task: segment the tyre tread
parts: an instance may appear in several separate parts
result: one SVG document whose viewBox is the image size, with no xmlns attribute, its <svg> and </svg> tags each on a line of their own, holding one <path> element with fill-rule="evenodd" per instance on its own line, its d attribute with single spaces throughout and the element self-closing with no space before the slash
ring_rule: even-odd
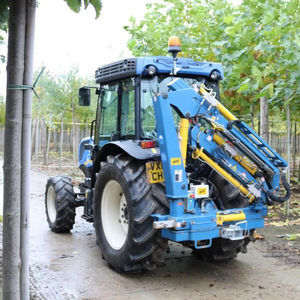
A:
<svg viewBox="0 0 300 300">
<path fill-rule="evenodd" d="M 131 157 L 122 153 L 115 156 L 108 156 L 106 162 L 103 166 L 107 168 L 110 166 L 116 168 L 125 175 L 126 181 L 131 196 L 133 215 L 132 224 L 133 228 L 132 233 L 132 237 L 130 241 L 130 246 L 127 255 L 127 261 L 123 263 L 118 263 L 110 258 L 107 253 L 101 253 L 112 268 L 120 272 L 132 272 L 134 273 L 147 270 L 153 270 L 158 265 L 163 264 L 164 256 L 168 246 L 167 240 L 162 238 L 159 231 L 153 229 L 152 225 L 153 221 L 152 214 L 157 213 L 168 213 L 167 200 L 161 201 L 160 198 L 165 198 L 165 194 L 161 186 L 157 184 L 152 185 L 147 182 L 146 175 L 145 161 L 136 161 Z M 96 192 L 97 183 L 96 181 L 95 192 L 95 200 L 96 198 Z M 99 176 L 99 186 L 100 184 L 101 176 Z"/>
<path fill-rule="evenodd" d="M 65 233 L 70 232 L 75 222 L 75 209 L 74 202 L 75 194 L 74 194 L 72 182 L 70 177 L 63 175 L 57 175 L 49 178 L 46 186 L 45 201 L 45 205 L 47 220 L 50 228 L 53 232 L 60 233 Z M 56 198 L 56 208 L 57 212 L 55 221 L 52 223 L 48 215 L 47 206 L 47 191 L 50 186 L 53 186 L 55 192 Z"/>
</svg>

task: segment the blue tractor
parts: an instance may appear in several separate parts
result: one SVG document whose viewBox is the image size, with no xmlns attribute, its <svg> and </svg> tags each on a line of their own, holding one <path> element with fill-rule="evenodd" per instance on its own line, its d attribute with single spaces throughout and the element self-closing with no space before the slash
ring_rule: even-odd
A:
<svg viewBox="0 0 300 300">
<path fill-rule="evenodd" d="M 69 232 L 75 223 L 75 207 L 84 206 L 83 219 L 94 224 L 98 244 L 103 257 L 111 267 L 120 272 L 136 272 L 153 269 L 162 264 L 169 240 L 180 243 L 193 249 L 194 254 L 206 260 L 225 260 L 235 258 L 238 252 L 246 253 L 247 244 L 254 239 L 254 229 L 263 227 L 268 205 L 287 200 L 291 192 L 285 178 L 286 162 L 244 122 L 238 119 L 220 103 L 219 81 L 224 77 L 221 64 L 209 62 L 199 62 L 186 58 L 176 58 L 181 48 L 177 38 L 172 38 L 168 47 L 173 57 L 141 57 L 122 60 L 99 68 L 95 74 L 98 99 L 96 118 L 92 123 L 90 137 L 81 141 L 79 148 L 79 167 L 85 175 L 85 181 L 79 185 L 80 192 L 75 194 L 71 179 L 66 176 L 49 177 L 46 187 L 45 201 L 47 219 L 51 230 L 55 232 Z M 90 104 L 90 88 L 84 87 L 79 90 L 79 103 L 85 106 Z M 279 196 L 280 181 L 284 185 L 285 195 Z"/>
</svg>

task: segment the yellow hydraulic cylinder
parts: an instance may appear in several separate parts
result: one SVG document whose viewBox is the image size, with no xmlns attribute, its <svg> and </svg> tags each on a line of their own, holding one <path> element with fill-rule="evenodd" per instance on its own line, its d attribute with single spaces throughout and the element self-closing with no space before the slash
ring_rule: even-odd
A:
<svg viewBox="0 0 300 300">
<path fill-rule="evenodd" d="M 248 171 L 249 173 L 253 175 L 256 173 L 257 169 L 255 166 L 251 166 L 241 155 L 237 154 L 238 155 L 233 156 L 233 159 Z M 218 134 L 214 134 L 213 139 L 219 146 L 220 144 L 220 146 L 225 144 L 225 142 L 222 137 L 221 138 Z"/>
<path fill-rule="evenodd" d="M 192 157 L 195 159 L 200 158 L 221 175 L 228 181 L 237 188 L 241 191 L 241 193 L 245 195 L 249 200 L 251 203 L 255 198 L 255 196 L 248 191 L 240 182 L 230 175 L 227 171 L 222 168 L 217 164 L 203 152 L 203 149 L 196 149 L 193 153 Z"/>
<path fill-rule="evenodd" d="M 180 130 L 179 134 L 180 134 L 180 146 L 183 162 L 185 167 L 186 163 L 187 146 L 188 140 L 188 136 L 189 120 L 185 118 L 181 118 L 179 125 Z"/>
<path fill-rule="evenodd" d="M 242 221 L 246 219 L 246 217 L 245 213 L 241 211 L 242 212 L 231 214 L 225 214 L 217 213 L 216 221 L 217 225 L 223 225 L 224 221 L 225 222 Z"/>
<path fill-rule="evenodd" d="M 237 120 L 237 118 L 226 108 L 219 102 L 217 100 L 217 107 L 220 112 L 227 120 L 232 121 Z"/>
</svg>

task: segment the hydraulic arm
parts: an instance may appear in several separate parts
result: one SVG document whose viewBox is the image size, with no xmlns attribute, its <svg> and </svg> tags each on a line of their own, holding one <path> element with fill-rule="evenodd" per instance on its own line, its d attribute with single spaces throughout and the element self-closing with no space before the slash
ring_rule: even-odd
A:
<svg viewBox="0 0 300 300">
<path fill-rule="evenodd" d="M 219 102 L 215 98 L 214 94 L 203 85 L 192 88 L 182 79 L 176 78 L 169 85 L 170 92 L 154 96 L 153 99 L 157 131 L 166 188 L 166 194 L 170 203 L 170 212 L 169 216 L 155 215 L 154 228 L 163 228 L 161 235 L 175 241 L 193 241 L 196 248 L 210 247 L 212 238 L 221 237 L 233 239 L 241 239 L 255 228 L 263 227 L 263 218 L 267 213 L 267 205 L 275 201 L 282 202 L 288 199 L 290 194 L 289 187 L 285 180 L 286 161 L 278 154 L 245 123 L 239 120 Z M 246 207 L 227 210 L 218 210 L 214 202 L 210 199 L 208 188 L 204 183 L 195 186 L 190 183 L 189 174 L 186 170 L 187 154 L 194 160 L 200 160 L 232 184 L 249 203 Z M 172 113 L 172 107 L 181 118 L 178 132 L 176 130 Z M 285 197 L 279 197 L 280 176 L 286 191 Z M 208 241 L 203 247 L 202 240 Z"/>
</svg>

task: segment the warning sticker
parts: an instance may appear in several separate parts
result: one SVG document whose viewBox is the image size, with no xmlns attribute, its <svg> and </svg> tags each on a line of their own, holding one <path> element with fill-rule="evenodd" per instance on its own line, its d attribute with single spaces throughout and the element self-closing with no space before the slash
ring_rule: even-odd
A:
<svg viewBox="0 0 300 300">
<path fill-rule="evenodd" d="M 171 165 L 173 166 L 177 165 L 181 165 L 181 158 L 179 157 L 177 158 L 171 158 Z"/>
</svg>

